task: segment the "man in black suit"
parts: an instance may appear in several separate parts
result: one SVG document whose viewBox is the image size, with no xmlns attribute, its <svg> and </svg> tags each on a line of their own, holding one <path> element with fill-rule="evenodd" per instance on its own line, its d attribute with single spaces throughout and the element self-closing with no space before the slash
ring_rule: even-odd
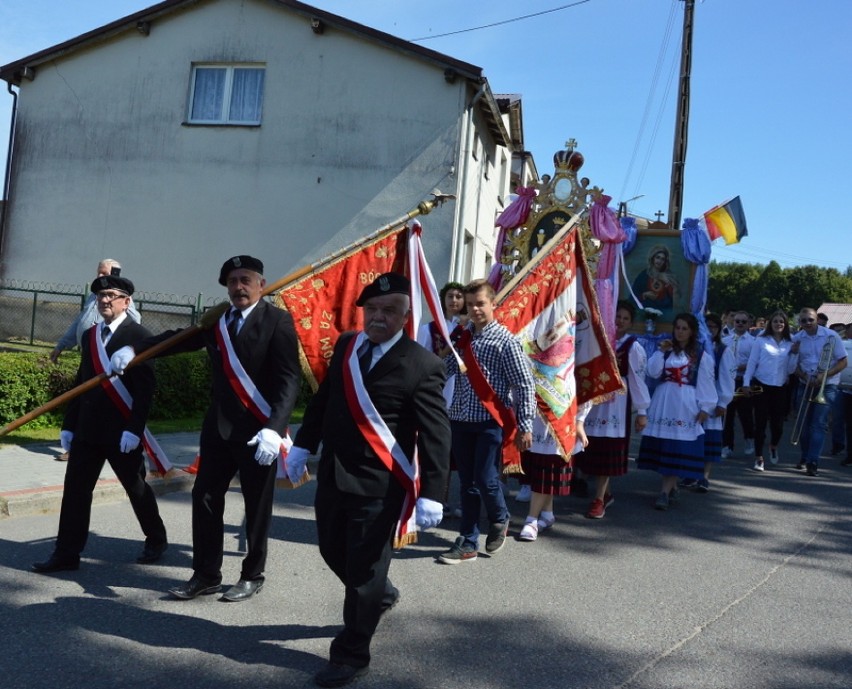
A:
<svg viewBox="0 0 852 689">
<path fill-rule="evenodd" d="M 366 287 L 355 304 L 364 308 L 365 332 L 344 334 L 336 343 L 327 375 L 311 401 L 286 463 L 289 478 L 295 483 L 303 477 L 307 456 L 322 445 L 315 505 L 320 555 L 345 586 L 344 629 L 332 640 L 329 664 L 314 677 L 317 684 L 326 687 L 341 686 L 366 673 L 370 660 L 370 643 L 382 613 L 395 605 L 400 594 L 387 578 L 395 533 L 401 535 L 399 522 L 405 505 L 416 505 L 416 523 L 422 530 L 439 524 L 443 511 L 441 503 L 449 475 L 450 431 L 443 391 L 445 376 L 443 361 L 405 335 L 403 328 L 410 315 L 409 282 L 404 276 L 388 272 Z M 419 452 L 419 495 L 405 477 L 410 475 L 416 447 Z M 376 434 L 384 432 L 385 444 L 376 440 Z M 372 405 L 380 418 L 370 414 Z"/>
<path fill-rule="evenodd" d="M 70 452 L 65 479 L 58 534 L 54 551 L 49 560 L 32 565 L 35 572 L 46 573 L 77 569 L 88 535 L 93 491 L 105 461 L 109 463 L 125 490 L 146 538 L 144 548 L 136 561 L 144 565 L 157 561 L 167 548 L 167 536 L 152 489 L 145 481 L 145 470 L 141 442 L 154 391 L 155 381 L 152 365 L 146 364 L 135 368 L 121 381 L 106 381 L 70 402 L 62 427 L 61 438 L 62 449 Z M 98 311 L 104 322 L 93 325 L 84 333 L 81 344 L 82 352 L 76 383 L 81 383 L 102 373 L 109 365 L 109 356 L 121 347 L 150 335 L 149 331 L 128 317 L 127 312 L 134 289 L 132 282 L 114 272 L 110 275 L 101 276 L 92 281 L 91 290 L 96 296 Z"/>
<path fill-rule="evenodd" d="M 276 464 L 300 386 L 300 372 L 295 331 L 291 315 L 261 299 L 265 284 L 262 261 L 251 256 L 241 255 L 227 260 L 220 270 L 219 283 L 227 288 L 231 306 L 216 327 L 200 331 L 167 350 L 166 355 L 206 348 L 211 362 L 213 388 L 211 404 L 204 420 L 200 440 L 200 463 L 193 490 L 193 574 L 189 581 L 169 590 L 175 598 L 188 599 L 220 591 L 222 576 L 225 497 L 232 479 L 238 472 L 245 506 L 248 553 L 243 561 L 239 581 L 222 596 L 225 601 L 244 601 L 259 592 L 263 586 L 276 474 Z M 146 339 L 112 357 L 114 371 L 122 372 L 134 355 L 174 336 L 175 330 Z"/>
</svg>

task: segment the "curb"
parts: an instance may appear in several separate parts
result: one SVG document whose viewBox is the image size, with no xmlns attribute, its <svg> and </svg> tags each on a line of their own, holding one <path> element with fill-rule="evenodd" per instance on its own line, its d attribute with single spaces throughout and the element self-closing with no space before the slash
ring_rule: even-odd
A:
<svg viewBox="0 0 852 689">
<path fill-rule="evenodd" d="M 64 486 L 50 486 L 8 492 L 0 494 L 0 520 L 7 518 L 38 515 L 58 512 L 60 509 Z M 191 490 L 194 483 L 194 475 L 180 471 L 181 473 L 170 477 L 146 477 L 146 480 L 157 496 L 174 492 Z M 126 494 L 118 479 L 101 479 L 97 483 L 93 492 L 92 505 L 128 500 Z"/>
</svg>

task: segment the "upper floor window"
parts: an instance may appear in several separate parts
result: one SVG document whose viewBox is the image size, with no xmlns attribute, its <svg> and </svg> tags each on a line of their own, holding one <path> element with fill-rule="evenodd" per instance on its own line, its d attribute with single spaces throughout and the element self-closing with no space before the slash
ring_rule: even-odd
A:
<svg viewBox="0 0 852 689">
<path fill-rule="evenodd" d="M 261 121 L 264 85 L 265 67 L 251 64 L 243 65 L 197 65 L 192 68 L 192 86 L 190 95 L 189 122 L 199 124 L 259 125 Z"/>
</svg>

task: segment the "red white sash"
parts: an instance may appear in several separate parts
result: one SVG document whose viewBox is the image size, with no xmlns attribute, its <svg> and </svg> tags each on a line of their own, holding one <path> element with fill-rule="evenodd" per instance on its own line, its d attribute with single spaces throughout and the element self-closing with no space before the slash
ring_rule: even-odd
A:
<svg viewBox="0 0 852 689">
<path fill-rule="evenodd" d="M 100 383 L 103 388 L 125 419 L 129 419 L 133 405 L 133 399 L 123 382 L 118 377 L 110 377 Z M 155 471 L 163 475 L 172 469 L 172 465 L 164 452 L 153 435 L 146 426 L 141 441 L 144 449 L 155 467 Z M 90 329 L 90 351 L 94 370 L 99 375 L 105 371 L 109 361 L 109 357 L 106 352 L 105 347 L 100 335 L 100 327 L 96 325 Z"/>
<path fill-rule="evenodd" d="M 420 476 L 416 445 L 412 460 L 408 459 L 395 438 L 375 407 L 365 388 L 360 368 L 357 352 L 366 338 L 365 333 L 361 332 L 350 340 L 344 360 L 343 377 L 345 395 L 350 412 L 364 438 L 383 464 L 406 491 L 406 495 L 394 535 L 394 548 L 398 549 L 405 545 L 416 541 L 415 516 L 414 512 L 420 488 Z"/>
<path fill-rule="evenodd" d="M 473 389 L 483 406 L 503 430 L 502 459 L 507 469 L 513 470 L 520 469 L 520 453 L 514 443 L 517 433 L 517 423 L 514 410 L 506 406 L 499 397 L 482 370 L 474 354 L 472 344 L 472 332 L 466 328 L 458 342 L 458 348 L 461 352 L 463 360 L 467 367 L 467 376 Z"/>
<path fill-rule="evenodd" d="M 220 318 L 217 325 L 216 336 L 218 347 L 222 357 L 223 371 L 233 391 L 241 402 L 260 422 L 265 424 L 271 416 L 271 407 L 257 388 L 253 381 L 245 370 L 234 349 L 226 323 L 227 310 Z M 285 442 L 280 446 L 276 469 L 276 479 L 288 485 L 294 485 L 289 481 L 286 471 L 285 460 L 289 449 L 292 445 L 289 435 L 288 430 L 284 431 Z"/>
</svg>

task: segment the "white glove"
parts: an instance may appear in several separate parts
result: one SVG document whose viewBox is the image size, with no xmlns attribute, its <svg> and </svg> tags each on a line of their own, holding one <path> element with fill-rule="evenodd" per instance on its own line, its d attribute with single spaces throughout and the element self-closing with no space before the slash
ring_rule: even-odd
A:
<svg viewBox="0 0 852 689">
<path fill-rule="evenodd" d="M 286 457 L 285 464 L 287 475 L 292 483 L 297 484 L 301 481 L 306 471 L 306 466 L 307 460 L 310 455 L 309 451 L 304 448 L 293 446 L 289 451 Z"/>
<path fill-rule="evenodd" d="M 443 516 L 443 505 L 435 501 L 422 497 L 417 500 L 415 508 L 415 520 L 417 528 L 421 531 L 426 531 L 439 525 Z"/>
<path fill-rule="evenodd" d="M 61 447 L 64 452 L 68 452 L 70 449 L 74 434 L 72 431 L 66 430 L 61 430 L 60 435 L 60 443 Z"/>
<path fill-rule="evenodd" d="M 248 446 L 258 446 L 255 455 L 255 459 L 261 466 L 268 466 L 272 464 L 280 454 L 280 450 L 282 443 L 282 438 L 274 430 L 263 428 L 250 440 L 247 443 Z"/>
<path fill-rule="evenodd" d="M 129 453 L 135 450 L 139 445 L 140 441 L 140 437 L 128 431 L 123 431 L 120 441 L 120 451 L 123 453 Z"/>
<path fill-rule="evenodd" d="M 129 364 L 135 357 L 136 353 L 132 346 L 125 346 L 115 351 L 110 360 L 110 364 L 108 373 L 115 373 L 119 375 L 122 375 Z"/>
</svg>

